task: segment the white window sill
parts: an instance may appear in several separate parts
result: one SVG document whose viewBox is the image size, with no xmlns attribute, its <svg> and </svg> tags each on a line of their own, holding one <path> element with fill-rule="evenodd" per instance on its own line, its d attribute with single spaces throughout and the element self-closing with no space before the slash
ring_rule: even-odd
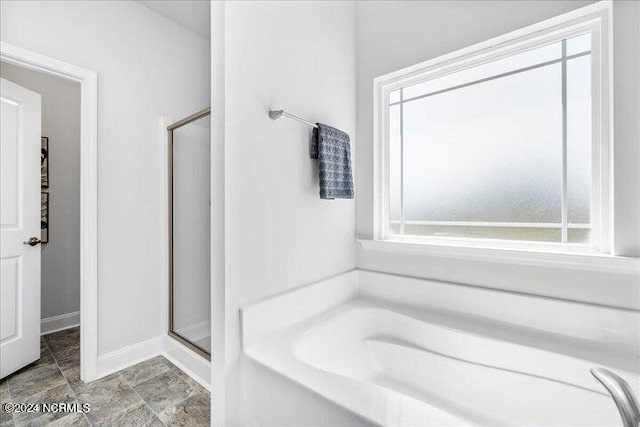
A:
<svg viewBox="0 0 640 427">
<path fill-rule="evenodd" d="M 420 241 L 394 240 L 369 240 L 359 239 L 358 243 L 361 248 L 366 251 L 387 252 L 391 253 L 420 255 L 445 258 L 462 259 L 474 261 L 505 263 L 520 265 L 560 268 L 640 276 L 640 258 L 623 257 L 597 253 L 561 252 L 536 251 L 531 249 L 467 246 L 435 243 Z"/>
</svg>

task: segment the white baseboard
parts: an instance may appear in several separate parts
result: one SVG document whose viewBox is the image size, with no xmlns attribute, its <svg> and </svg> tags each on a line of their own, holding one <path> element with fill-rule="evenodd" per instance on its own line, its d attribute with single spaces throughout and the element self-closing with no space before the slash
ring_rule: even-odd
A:
<svg viewBox="0 0 640 427">
<path fill-rule="evenodd" d="M 75 327 L 80 325 L 80 311 L 64 314 L 41 319 L 41 335 L 44 335 L 59 331 L 70 328 Z"/>
<path fill-rule="evenodd" d="M 208 390 L 212 389 L 210 380 L 211 370 L 211 363 L 198 354 L 166 335 L 162 335 L 98 357 L 97 379 L 101 378 L 108 375 L 159 355 L 163 355 L 165 357 L 180 369 Z"/>
<path fill-rule="evenodd" d="M 208 390 L 211 391 L 211 363 L 200 355 L 188 348 L 169 336 L 165 336 L 163 344 L 163 355 L 176 366 Z"/>
<path fill-rule="evenodd" d="M 163 344 L 163 336 L 161 335 L 150 339 L 109 353 L 98 357 L 98 361 L 97 378 L 101 378 L 115 372 L 156 356 L 162 354 Z"/>
</svg>

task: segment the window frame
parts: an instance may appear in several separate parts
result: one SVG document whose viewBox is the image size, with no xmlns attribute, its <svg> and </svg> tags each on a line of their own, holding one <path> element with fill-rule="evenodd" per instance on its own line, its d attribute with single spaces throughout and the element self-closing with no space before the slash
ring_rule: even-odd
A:
<svg viewBox="0 0 640 427">
<path fill-rule="evenodd" d="M 612 210 L 612 111 L 611 15 L 611 1 L 603 1 L 433 59 L 408 67 L 374 79 L 374 193 L 373 232 L 374 240 L 456 246 L 509 249 L 569 253 L 611 253 L 613 247 Z M 389 95 L 392 91 L 446 75 L 588 32 L 592 34 L 591 54 L 592 58 L 592 168 L 591 217 L 592 236 L 590 244 L 577 244 L 557 242 L 526 241 L 461 237 L 408 235 L 390 233 L 390 162 Z M 567 174 L 564 164 L 563 175 Z"/>
</svg>

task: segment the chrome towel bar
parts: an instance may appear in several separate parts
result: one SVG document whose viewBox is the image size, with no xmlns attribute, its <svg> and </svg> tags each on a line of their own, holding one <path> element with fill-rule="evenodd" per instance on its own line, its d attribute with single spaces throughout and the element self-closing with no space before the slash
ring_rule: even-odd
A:
<svg viewBox="0 0 640 427">
<path fill-rule="evenodd" d="M 307 125 L 312 127 L 317 128 L 316 124 L 309 121 L 301 118 L 293 114 L 287 112 L 283 110 L 270 110 L 268 114 L 269 116 L 272 120 L 276 120 L 283 116 L 287 117 Z"/>
</svg>

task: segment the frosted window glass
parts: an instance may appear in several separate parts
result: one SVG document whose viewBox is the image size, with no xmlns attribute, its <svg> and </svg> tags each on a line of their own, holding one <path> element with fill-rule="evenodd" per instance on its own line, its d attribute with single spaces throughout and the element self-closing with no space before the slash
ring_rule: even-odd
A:
<svg viewBox="0 0 640 427">
<path fill-rule="evenodd" d="M 400 131 L 400 105 L 390 106 L 390 123 L 389 127 L 390 135 L 390 209 L 390 218 L 393 225 L 398 225 L 400 220 L 401 188 L 400 180 L 401 174 L 401 166 L 400 162 L 401 158 Z"/>
<path fill-rule="evenodd" d="M 400 90 L 395 90 L 389 93 L 389 103 L 391 104 L 396 103 L 400 101 Z"/>
<path fill-rule="evenodd" d="M 572 55 L 584 52 L 591 51 L 591 33 L 588 33 L 568 39 L 567 40 L 567 55 Z"/>
<path fill-rule="evenodd" d="M 404 107 L 404 183 L 406 220 L 433 221 L 556 223 L 560 221 L 562 155 L 562 138 L 560 64 L 545 67 L 407 103 Z"/>
<path fill-rule="evenodd" d="M 591 34 L 584 34 L 565 41 L 567 56 L 583 54 L 573 59 L 562 58 L 562 41 L 397 90 L 390 94 L 389 120 L 390 154 L 389 172 L 390 233 L 398 234 L 589 244 L 591 240 L 592 142 Z M 567 116 L 564 122 L 563 107 L 565 101 Z M 566 159 L 562 154 L 566 143 Z M 567 195 L 563 202 L 564 188 Z M 566 226 L 566 241 L 563 235 Z"/>
<path fill-rule="evenodd" d="M 403 95 L 405 100 L 462 84 L 471 82 L 503 73 L 561 58 L 561 43 L 558 42 L 553 44 L 534 49 L 510 56 L 475 67 L 467 69 L 405 88 Z"/>
<path fill-rule="evenodd" d="M 581 242 L 586 243 L 590 241 L 589 227 L 590 219 L 591 165 L 591 148 L 592 144 L 591 133 L 591 54 L 567 61 L 567 196 L 568 218 L 569 228 L 568 237 L 570 242 Z"/>
</svg>

